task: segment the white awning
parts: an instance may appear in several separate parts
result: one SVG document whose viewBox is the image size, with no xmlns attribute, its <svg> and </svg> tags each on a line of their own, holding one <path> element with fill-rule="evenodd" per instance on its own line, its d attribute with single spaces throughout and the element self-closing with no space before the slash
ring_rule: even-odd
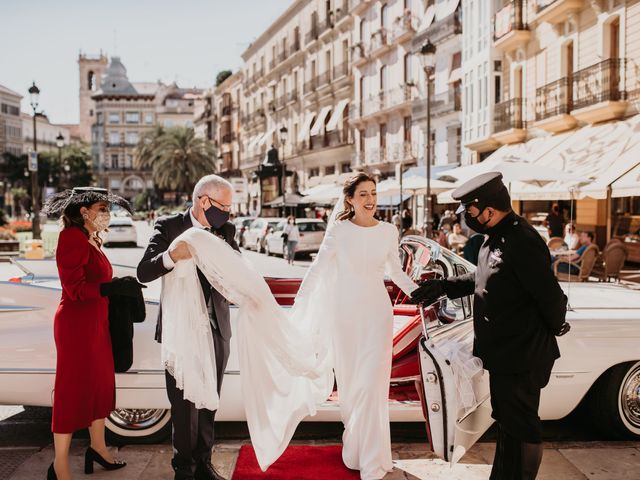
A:
<svg viewBox="0 0 640 480">
<path fill-rule="evenodd" d="M 321 131 L 327 116 L 332 108 L 332 106 L 330 105 L 322 108 L 317 118 L 316 119 L 314 124 L 310 131 L 310 136 L 314 136 L 318 135 Z"/>
<path fill-rule="evenodd" d="M 428 7 L 425 11 L 422 23 L 420 26 L 420 31 L 422 31 L 427 28 L 431 25 L 435 17 L 436 10 L 436 6 L 437 5 L 433 4 L 432 5 Z"/>
<path fill-rule="evenodd" d="M 258 142 L 258 146 L 262 146 L 266 144 L 267 142 L 271 142 L 272 140 L 272 136 L 275 132 L 275 128 L 272 128 L 266 132 Z"/>
<path fill-rule="evenodd" d="M 308 137 L 311 124 L 315 115 L 315 112 L 307 112 L 304 122 L 298 136 L 297 142 L 304 142 Z"/>
<path fill-rule="evenodd" d="M 459 4 L 460 0 L 447 0 L 440 3 L 436 9 L 435 18 L 436 21 L 439 21 L 445 18 L 454 13 Z"/>
<path fill-rule="evenodd" d="M 449 77 L 448 82 L 449 83 L 454 83 L 462 78 L 462 70 L 461 68 L 457 68 L 453 70 L 452 70 Z"/>
<path fill-rule="evenodd" d="M 617 180 L 612 183 L 611 187 L 612 189 L 611 194 L 613 198 L 633 196 L 640 196 L 640 156 L 637 157 L 639 163 L 633 168 Z"/>
<path fill-rule="evenodd" d="M 326 127 L 326 131 L 331 131 L 335 130 L 338 126 L 342 118 L 344 110 L 349 102 L 349 99 L 344 99 L 339 102 L 334 110 L 330 119 Z"/>
<path fill-rule="evenodd" d="M 558 145 L 536 160 L 536 164 L 545 167 L 551 167 L 580 176 L 588 180 L 582 182 L 570 181 L 555 181 L 539 186 L 517 182 L 511 188 L 512 199 L 527 200 L 565 200 L 585 198 L 605 199 L 610 186 L 626 177 L 627 173 L 633 170 L 640 161 L 640 114 L 626 120 L 612 122 L 605 124 L 585 127 L 564 136 L 568 137 Z M 617 196 L 625 196 L 619 193 L 625 191 L 619 188 Z"/>
</svg>

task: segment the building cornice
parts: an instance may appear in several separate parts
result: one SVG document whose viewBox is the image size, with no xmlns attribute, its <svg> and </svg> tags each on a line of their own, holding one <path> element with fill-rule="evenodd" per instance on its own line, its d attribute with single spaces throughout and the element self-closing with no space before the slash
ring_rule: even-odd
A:
<svg viewBox="0 0 640 480">
<path fill-rule="evenodd" d="M 255 40 L 248 47 L 241 55 L 244 62 L 248 62 L 249 58 L 257 52 L 261 48 L 266 45 L 269 41 L 273 39 L 274 34 L 278 32 L 304 8 L 312 0 L 295 0 L 291 6 L 279 17 Z"/>
</svg>

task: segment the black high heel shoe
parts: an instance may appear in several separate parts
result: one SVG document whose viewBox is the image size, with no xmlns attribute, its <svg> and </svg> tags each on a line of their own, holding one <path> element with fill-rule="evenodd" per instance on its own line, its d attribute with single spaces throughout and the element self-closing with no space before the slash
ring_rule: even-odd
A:
<svg viewBox="0 0 640 480">
<path fill-rule="evenodd" d="M 57 480 L 57 476 L 54 468 L 54 464 L 52 463 L 49 468 L 47 472 L 47 480 Z"/>
<path fill-rule="evenodd" d="M 106 470 L 116 470 L 122 468 L 126 466 L 126 462 L 117 460 L 113 463 L 108 462 L 98 453 L 90 447 L 88 447 L 85 453 L 85 468 L 84 470 L 85 474 L 91 474 L 94 472 L 94 468 L 93 463 L 96 462 L 100 465 Z"/>
</svg>

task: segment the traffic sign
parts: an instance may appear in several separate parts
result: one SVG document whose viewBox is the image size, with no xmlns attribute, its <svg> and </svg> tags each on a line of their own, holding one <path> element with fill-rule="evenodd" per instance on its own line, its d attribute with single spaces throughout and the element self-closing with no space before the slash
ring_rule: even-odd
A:
<svg viewBox="0 0 640 480">
<path fill-rule="evenodd" d="M 30 153 L 29 151 L 28 166 L 28 170 L 33 172 L 37 172 L 38 170 L 38 156 L 37 152 L 33 151 L 31 151 Z"/>
</svg>

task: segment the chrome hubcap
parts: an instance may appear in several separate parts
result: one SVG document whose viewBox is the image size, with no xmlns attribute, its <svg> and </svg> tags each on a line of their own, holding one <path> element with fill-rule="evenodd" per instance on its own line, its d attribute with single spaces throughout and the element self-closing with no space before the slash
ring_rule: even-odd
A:
<svg viewBox="0 0 640 480">
<path fill-rule="evenodd" d="M 621 398 L 622 410 L 625 417 L 634 427 L 640 428 L 640 364 L 628 375 L 621 389 Z"/>
<path fill-rule="evenodd" d="M 117 409 L 112 411 L 109 418 L 114 424 L 123 429 L 136 430 L 140 430 L 148 428 L 159 422 L 165 414 L 165 409 Z"/>
</svg>

